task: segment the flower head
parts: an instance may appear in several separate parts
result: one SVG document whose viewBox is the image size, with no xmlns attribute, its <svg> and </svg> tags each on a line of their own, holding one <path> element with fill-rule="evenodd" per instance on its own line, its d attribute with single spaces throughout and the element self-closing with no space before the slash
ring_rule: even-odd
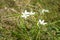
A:
<svg viewBox="0 0 60 40">
<path fill-rule="evenodd" d="M 39 19 L 38 23 L 40 23 L 42 25 L 44 25 L 48 23 L 44 22 L 44 20 Z"/>
<path fill-rule="evenodd" d="M 42 13 L 47 12 L 49 12 L 49 10 L 44 9 L 43 8 Z"/>
<path fill-rule="evenodd" d="M 21 13 L 24 14 L 20 17 L 26 18 L 31 15 L 34 15 L 36 13 L 34 12 L 30 11 L 32 12 L 27 12 L 27 10 L 24 10 L 26 11 Z"/>
</svg>

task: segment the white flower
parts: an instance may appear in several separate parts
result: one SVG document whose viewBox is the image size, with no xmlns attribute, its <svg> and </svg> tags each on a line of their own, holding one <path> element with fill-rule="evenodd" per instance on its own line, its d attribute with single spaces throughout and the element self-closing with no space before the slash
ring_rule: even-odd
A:
<svg viewBox="0 0 60 40">
<path fill-rule="evenodd" d="M 49 10 L 44 9 L 43 8 L 42 13 L 47 12 L 49 13 Z"/>
<path fill-rule="evenodd" d="M 20 17 L 26 18 L 31 15 L 34 15 L 36 13 L 34 12 L 30 11 L 32 12 L 27 12 L 27 10 L 24 10 L 26 11 L 21 13 L 24 14 Z"/>
<path fill-rule="evenodd" d="M 44 20 L 39 19 L 38 23 L 40 23 L 42 25 L 44 25 L 48 23 L 44 22 Z"/>
<path fill-rule="evenodd" d="M 23 14 L 30 15 L 34 15 L 36 13 L 34 12 L 30 11 L 32 12 L 27 12 L 27 10 L 24 10 L 26 11 L 21 13 Z"/>
</svg>

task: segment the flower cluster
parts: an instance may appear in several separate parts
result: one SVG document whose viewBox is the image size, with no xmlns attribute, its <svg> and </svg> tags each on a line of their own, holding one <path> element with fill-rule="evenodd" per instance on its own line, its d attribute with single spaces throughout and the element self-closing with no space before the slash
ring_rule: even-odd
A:
<svg viewBox="0 0 60 40">
<path fill-rule="evenodd" d="M 27 12 L 27 11 L 26 9 L 23 13 L 22 11 L 22 16 L 20 16 L 26 19 L 28 16 L 33 15 L 36 13 L 34 12 L 30 11 L 32 12 Z M 44 20 L 39 19 L 38 24 L 45 25 L 48 23 L 44 22 Z M 47 10 L 43 9 L 42 12 L 42 13 L 46 12 L 49 12 L 49 10 Z"/>
</svg>

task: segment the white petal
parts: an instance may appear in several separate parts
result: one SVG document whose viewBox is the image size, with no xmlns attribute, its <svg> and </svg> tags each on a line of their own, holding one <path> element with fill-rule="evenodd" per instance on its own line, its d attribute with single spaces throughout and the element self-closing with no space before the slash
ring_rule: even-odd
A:
<svg viewBox="0 0 60 40">
<path fill-rule="evenodd" d="M 42 13 L 44 13 L 45 9 L 44 10 L 43 8 Z"/>
<path fill-rule="evenodd" d="M 48 23 L 43 23 L 43 25 L 44 25 Z"/>
<path fill-rule="evenodd" d="M 21 16 L 26 19 L 28 17 L 26 16 Z"/>
<path fill-rule="evenodd" d="M 40 18 L 39 21 L 40 22 L 41 22 Z"/>
<path fill-rule="evenodd" d="M 43 23 L 44 23 L 44 20 L 40 21 Z"/>
</svg>

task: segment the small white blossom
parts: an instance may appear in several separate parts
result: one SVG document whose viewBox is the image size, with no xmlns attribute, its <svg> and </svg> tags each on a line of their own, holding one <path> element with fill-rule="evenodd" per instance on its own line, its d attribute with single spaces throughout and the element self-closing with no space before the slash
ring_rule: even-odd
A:
<svg viewBox="0 0 60 40">
<path fill-rule="evenodd" d="M 49 13 L 49 10 L 44 9 L 43 8 L 42 13 L 47 12 Z"/>
<path fill-rule="evenodd" d="M 34 15 L 36 13 L 34 12 L 30 11 L 32 12 L 27 12 L 27 10 L 24 10 L 26 11 L 21 13 L 24 14 L 20 17 L 26 18 L 31 15 Z"/>
<path fill-rule="evenodd" d="M 42 25 L 44 25 L 48 23 L 44 22 L 44 20 L 39 19 L 38 23 Z"/>
</svg>

